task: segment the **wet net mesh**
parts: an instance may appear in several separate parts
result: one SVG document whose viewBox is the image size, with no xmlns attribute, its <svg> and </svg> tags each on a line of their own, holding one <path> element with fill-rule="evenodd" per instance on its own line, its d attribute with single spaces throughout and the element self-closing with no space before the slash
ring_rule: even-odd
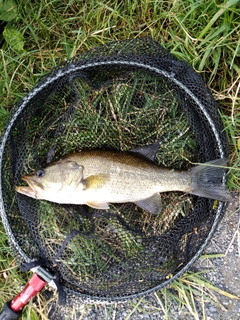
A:
<svg viewBox="0 0 240 320">
<path fill-rule="evenodd" d="M 160 145 L 156 158 L 157 165 L 178 169 L 188 169 L 192 162 L 205 162 L 227 155 L 227 142 L 213 97 L 203 81 L 186 62 L 180 61 L 150 38 L 115 42 L 96 48 L 68 61 L 43 78 L 19 104 L 14 111 L 4 134 L 1 147 L 1 210 L 3 222 L 14 254 L 19 264 L 40 259 L 46 262 L 48 268 L 59 274 L 69 303 L 77 302 L 77 296 L 110 301 L 136 297 L 161 288 L 187 270 L 205 248 L 225 209 L 223 203 L 178 192 L 162 193 L 163 209 L 160 215 L 152 215 L 131 203 L 111 205 L 109 210 L 96 210 L 84 205 L 64 205 L 32 199 L 15 192 L 14 186 L 22 184 L 21 177 L 25 174 L 46 166 L 46 164 L 68 154 L 81 150 L 101 149 L 106 150 L 129 150 L 158 141 Z"/>
</svg>

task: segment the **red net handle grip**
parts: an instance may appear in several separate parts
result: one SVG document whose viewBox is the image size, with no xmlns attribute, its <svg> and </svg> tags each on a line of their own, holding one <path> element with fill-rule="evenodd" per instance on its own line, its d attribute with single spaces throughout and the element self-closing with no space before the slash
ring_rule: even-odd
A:
<svg viewBox="0 0 240 320">
<path fill-rule="evenodd" d="M 11 301 L 10 306 L 12 310 L 17 312 L 21 310 L 27 303 L 30 299 L 36 295 L 39 291 L 41 291 L 44 286 L 45 286 L 46 282 L 40 278 L 37 274 L 34 274 L 25 287 L 22 291 L 21 293 L 20 293 Z"/>
</svg>

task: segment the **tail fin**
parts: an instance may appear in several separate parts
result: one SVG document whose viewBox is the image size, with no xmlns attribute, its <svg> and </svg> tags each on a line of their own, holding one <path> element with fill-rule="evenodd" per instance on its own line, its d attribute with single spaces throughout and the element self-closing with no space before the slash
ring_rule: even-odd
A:
<svg viewBox="0 0 240 320">
<path fill-rule="evenodd" d="M 219 166 L 227 166 L 228 158 L 222 158 L 220 159 L 214 160 L 201 165 L 195 166 L 197 167 L 192 168 L 192 189 L 191 193 L 202 197 L 214 199 L 221 201 L 230 201 L 232 197 L 222 180 L 224 174 L 227 169 L 219 167 L 214 167 L 214 165 Z"/>
</svg>

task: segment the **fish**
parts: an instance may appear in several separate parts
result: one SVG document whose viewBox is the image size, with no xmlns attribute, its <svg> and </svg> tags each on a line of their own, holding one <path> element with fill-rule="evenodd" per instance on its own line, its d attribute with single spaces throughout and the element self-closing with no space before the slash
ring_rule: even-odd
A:
<svg viewBox="0 0 240 320">
<path fill-rule="evenodd" d="M 56 161 L 49 164 L 43 169 L 39 169 L 32 174 L 23 176 L 22 180 L 26 182 L 28 186 L 16 186 L 15 190 L 19 193 L 36 199 L 45 200 L 61 204 L 87 205 L 95 209 L 108 210 L 111 203 L 123 203 L 132 202 L 144 210 L 153 214 L 159 214 L 162 209 L 162 204 L 161 193 L 165 192 L 178 191 L 221 201 L 231 201 L 231 195 L 226 186 L 223 179 L 228 159 L 225 157 L 194 166 L 189 170 L 176 170 L 159 166 L 154 161 L 160 144 L 156 142 L 155 143 L 129 151 L 93 150 L 80 151 L 66 156 Z"/>
</svg>

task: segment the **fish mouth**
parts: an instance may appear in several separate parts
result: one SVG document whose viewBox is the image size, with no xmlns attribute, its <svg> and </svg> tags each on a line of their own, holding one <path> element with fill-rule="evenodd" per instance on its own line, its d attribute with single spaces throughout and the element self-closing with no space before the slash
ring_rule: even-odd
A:
<svg viewBox="0 0 240 320">
<path fill-rule="evenodd" d="M 24 176 L 23 175 L 22 180 L 28 183 L 28 186 L 16 186 L 15 189 L 17 192 L 28 196 L 37 199 L 38 197 L 38 191 L 41 190 L 43 191 L 44 189 L 43 185 L 37 181 L 31 176 Z"/>
</svg>

